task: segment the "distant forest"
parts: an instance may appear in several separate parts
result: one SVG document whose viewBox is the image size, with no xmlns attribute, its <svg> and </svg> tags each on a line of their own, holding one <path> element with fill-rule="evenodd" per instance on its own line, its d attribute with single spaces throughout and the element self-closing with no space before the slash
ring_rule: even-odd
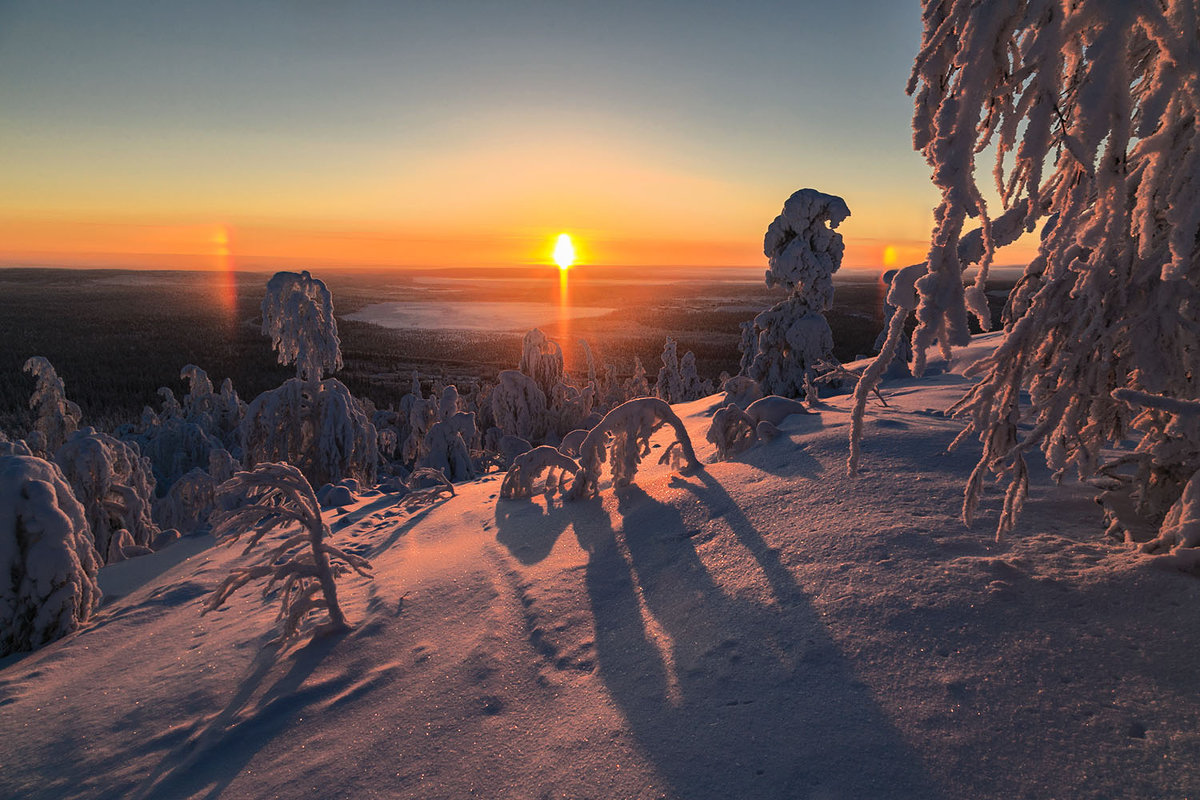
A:
<svg viewBox="0 0 1200 800">
<path fill-rule="evenodd" d="M 143 406 L 159 407 L 158 387 L 183 392 L 180 369 L 189 362 L 203 368 L 217 386 L 228 376 L 244 401 L 278 385 L 294 371 L 276 364 L 269 342 L 260 332 L 260 306 L 268 273 L 238 273 L 229 277 L 211 273 L 98 270 L 0 269 L 0 429 L 21 433 L 28 426 L 28 402 L 34 381 L 20 371 L 26 359 L 37 354 L 49 359 L 65 382 L 68 396 L 83 408 L 84 423 L 104 428 L 139 417 Z M 783 296 L 762 286 L 701 282 L 693 280 L 670 289 L 639 290 L 635 284 L 581 286 L 580 297 L 619 309 L 607 316 L 572 321 L 568 341 L 563 342 L 572 372 L 585 370 L 583 355 L 574 340 L 586 337 L 599 358 L 616 365 L 620 374 L 630 375 L 637 355 L 653 380 L 668 331 L 679 342 L 679 352 L 694 351 L 701 375 L 715 379 L 721 372 L 738 373 L 740 323 Z M 500 370 L 517 367 L 523 332 L 395 330 L 339 318 L 369 303 L 410 298 L 410 275 L 330 273 L 319 275 L 332 289 L 346 367 L 337 375 L 356 396 L 367 397 L 383 409 L 408 391 L 414 368 L 427 380 L 461 383 L 493 378 Z M 882 288 L 876 280 L 839 282 L 833 311 L 826 315 L 834 333 L 836 356 L 844 361 L 869 352 L 882 324 Z M 529 287 L 517 287 L 508 295 L 489 294 L 486 299 L 528 299 Z M 481 298 L 468 284 L 458 299 Z M 561 334 L 553 324 L 543 328 L 552 338 Z"/>
</svg>

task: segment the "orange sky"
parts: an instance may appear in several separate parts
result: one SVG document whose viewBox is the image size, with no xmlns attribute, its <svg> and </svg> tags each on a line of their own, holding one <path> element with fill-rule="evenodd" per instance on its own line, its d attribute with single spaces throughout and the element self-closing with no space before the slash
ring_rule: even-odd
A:
<svg viewBox="0 0 1200 800">
<path fill-rule="evenodd" d="M 924 159 L 911 149 L 910 106 L 903 84 L 920 36 L 919 8 L 872 0 L 870 14 L 836 4 L 771 5 L 767 26 L 750 9 L 716 4 L 697 14 L 686 4 L 653 1 L 635 9 L 594 4 L 567 5 L 548 17 L 535 2 L 487 6 L 376 4 L 347 11 L 337 4 L 264 7 L 224 0 L 192 4 L 83 4 L 64 15 L 56 5 L 22 0 L 0 7 L 0 108 L 0 265 L 205 268 L 514 266 L 548 263 L 555 235 L 569 231 L 577 243 L 580 265 L 764 266 L 762 235 L 790 193 L 805 187 L 842 196 L 853 214 L 843 225 L 847 268 L 877 269 L 922 261 L 937 199 Z M 1015 264 L 1027 254 L 1009 252 L 1001 258 Z"/>
</svg>

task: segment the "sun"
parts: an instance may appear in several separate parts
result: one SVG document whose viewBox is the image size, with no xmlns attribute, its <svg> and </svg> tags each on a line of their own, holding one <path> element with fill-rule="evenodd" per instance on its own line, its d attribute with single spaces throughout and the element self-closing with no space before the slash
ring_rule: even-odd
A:
<svg viewBox="0 0 1200 800">
<path fill-rule="evenodd" d="M 560 269 L 565 271 L 573 265 L 576 257 L 576 253 L 570 235 L 566 233 L 562 233 L 558 237 L 553 253 L 553 259 Z"/>
</svg>

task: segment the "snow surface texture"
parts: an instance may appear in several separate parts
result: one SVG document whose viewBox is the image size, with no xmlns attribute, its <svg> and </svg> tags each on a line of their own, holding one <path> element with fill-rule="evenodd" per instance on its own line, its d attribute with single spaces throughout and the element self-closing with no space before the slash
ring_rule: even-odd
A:
<svg viewBox="0 0 1200 800">
<path fill-rule="evenodd" d="M 1135 3 L 1118 0 L 997 0 L 930 0 L 924 3 L 924 36 L 908 88 L 915 95 L 914 144 L 926 156 L 941 195 L 927 264 L 898 272 L 888 302 L 905 312 L 893 315 L 884 349 L 860 382 L 849 469 L 855 471 L 866 396 L 895 352 L 908 311 L 916 314 L 912 370 L 919 376 L 935 342 L 943 351 L 968 341 L 967 313 L 989 325 L 983 286 L 994 249 L 1041 224 L 1040 248 L 1008 302 L 1005 341 L 977 369 L 982 378 L 955 410 L 969 421 L 965 436 L 982 440 L 984 451 L 966 487 L 962 515 L 970 521 L 988 472 L 1008 483 L 1005 511 L 997 523 L 997 536 L 1011 529 L 1029 492 L 1028 453 L 1039 448 L 1055 474 L 1096 475 L 1104 448 L 1132 434 L 1139 411 L 1112 395 L 1122 388 L 1185 401 L 1200 395 L 1200 204 L 1195 199 L 1200 180 L 1200 35 L 1197 30 L 1200 0 Z M 1152 526 L 1162 521 L 1198 465 L 1194 462 L 1155 462 L 1128 485 L 1126 502 L 1107 501 L 1109 517 L 1133 537 L 1138 526 L 1121 518 L 1121 509 L 1136 506 Z M 995 182 L 1006 212 L 993 219 L 975 182 L 976 154 L 991 146 L 996 153 Z M 960 273 L 974 261 L 981 265 L 974 285 L 964 292 Z M 968 216 L 981 220 L 980 230 L 962 235 Z"/>
<path fill-rule="evenodd" d="M 100 601 L 101 593 L 96 578 L 100 564 L 82 506 L 77 502 L 60 470 L 54 464 L 30 455 L 0 455 L 0 577 L 0 656 L 36 648 L 72 632 L 87 620 Z"/>
<path fill-rule="evenodd" d="M 833 300 L 833 273 L 839 269 L 844 251 L 842 237 L 834 229 L 851 214 L 842 198 L 803 188 L 789 197 L 780 213 L 768 228 L 764 241 L 764 251 L 769 263 L 765 281 L 769 287 L 781 286 L 790 292 L 787 298 L 759 315 L 743 331 L 743 372 L 758 382 L 765 393 L 794 397 L 803 394 L 816 401 L 815 394 L 809 392 L 817 363 L 832 360 L 832 333 L 824 317 Z"/>
<path fill-rule="evenodd" d="M 854 482 L 841 480 L 851 399 L 831 397 L 817 413 L 786 417 L 780 437 L 686 477 L 646 459 L 634 484 L 579 503 L 544 498 L 496 504 L 499 475 L 457 485 L 457 496 L 406 511 L 403 497 L 365 489 L 356 505 L 324 515 L 336 546 L 371 559 L 375 580 L 347 573 L 337 588 L 351 631 L 270 647 L 278 605 L 249 592 L 236 593 L 220 611 L 198 615 L 210 592 L 244 558 L 202 536 L 100 571 L 110 598 L 85 629 L 34 652 L 0 660 L 0 794 L 34 800 L 87 798 L 266 797 L 318 800 L 334 797 L 459 798 L 817 798 L 1107 800 L 1191 797 L 1200 783 L 1200 709 L 1192 666 L 1200 659 L 1200 628 L 1185 621 L 1200 602 L 1200 582 L 1101 534 L 1105 524 L 1088 485 L 1035 481 L 1019 524 L 1003 543 L 990 540 L 1003 496 L 986 491 L 974 530 L 965 530 L 953 509 L 979 452 L 971 443 L 945 454 L 962 424 L 937 414 L 969 385 L 957 362 L 987 351 L 970 347 L 937 376 L 888 384 L 886 409 L 873 401 L 866 412 L 865 469 Z M 719 397 L 674 407 L 706 462 L 714 452 L 703 436 Z M 664 450 L 675 434 L 667 429 L 651 438 L 652 452 Z"/>
</svg>

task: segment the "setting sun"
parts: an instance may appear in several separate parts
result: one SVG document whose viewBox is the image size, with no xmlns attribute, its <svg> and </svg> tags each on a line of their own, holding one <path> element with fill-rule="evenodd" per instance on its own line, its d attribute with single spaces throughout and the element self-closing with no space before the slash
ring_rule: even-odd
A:
<svg viewBox="0 0 1200 800">
<path fill-rule="evenodd" d="M 553 253 L 553 260 L 558 265 L 561 270 L 566 270 L 573 265 L 576 257 L 575 249 L 569 234 L 564 233 L 559 235 Z"/>
</svg>

